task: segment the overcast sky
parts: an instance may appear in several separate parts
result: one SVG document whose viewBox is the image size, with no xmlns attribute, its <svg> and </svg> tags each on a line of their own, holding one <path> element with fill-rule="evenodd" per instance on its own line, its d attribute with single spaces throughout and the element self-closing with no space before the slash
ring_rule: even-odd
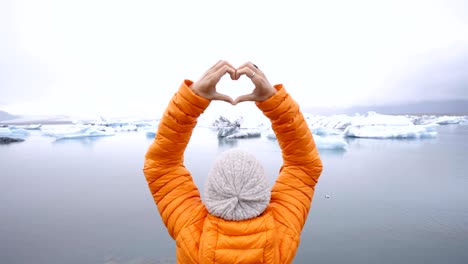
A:
<svg viewBox="0 0 468 264">
<path fill-rule="evenodd" d="M 468 99 L 468 0 L 384 1 L 367 0 L 305 1 L 133 1 L 1 0 L 0 5 L 0 109 L 16 114 L 121 115 L 144 115 L 161 110 L 184 79 L 197 80 L 205 70 L 222 58 L 236 66 L 251 60 L 264 71 L 272 84 L 283 83 L 292 96 L 303 106 L 344 106 L 440 99 Z M 251 91 L 252 85 L 245 79 L 233 82 L 226 76 L 219 84 L 219 90 L 234 97 Z"/>
</svg>

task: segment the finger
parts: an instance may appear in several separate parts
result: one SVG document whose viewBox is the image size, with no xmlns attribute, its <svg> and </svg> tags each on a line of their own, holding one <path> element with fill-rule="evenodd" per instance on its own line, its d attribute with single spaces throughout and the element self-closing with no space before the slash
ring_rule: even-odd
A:
<svg viewBox="0 0 468 264">
<path fill-rule="evenodd" d="M 224 60 L 219 60 L 221 61 L 217 61 L 219 62 L 213 66 L 210 70 L 211 72 L 215 72 L 218 71 L 218 70 L 226 65 L 234 69 L 236 68 L 233 66 L 228 62 Z"/>
<path fill-rule="evenodd" d="M 216 92 L 213 96 L 212 100 L 219 100 L 227 102 L 231 104 L 235 103 L 234 102 L 232 98 L 224 94 L 223 94 Z"/>
<path fill-rule="evenodd" d="M 218 62 L 211 67 L 210 68 L 209 70 L 215 69 L 219 68 L 219 65 L 222 65 L 224 62 L 224 60 L 219 60 Z"/>
<path fill-rule="evenodd" d="M 243 75 L 244 75 L 252 79 L 253 78 L 254 78 L 257 73 L 255 71 L 248 67 L 244 67 L 244 68 L 237 69 L 237 76 L 238 78 Z"/>
<path fill-rule="evenodd" d="M 220 80 L 222 76 L 223 76 L 227 73 L 229 73 L 232 79 L 234 75 L 235 77 L 236 71 L 237 70 L 233 67 L 229 65 L 225 65 L 223 66 L 215 72 L 214 72 L 212 76 L 216 81 L 216 83 Z"/>
<path fill-rule="evenodd" d="M 251 94 L 245 94 L 247 95 L 242 95 L 236 98 L 233 103 L 235 105 L 241 102 L 250 101 L 255 101 L 255 95 Z"/>
<path fill-rule="evenodd" d="M 241 65 L 238 69 L 240 68 L 244 68 L 247 67 L 251 69 L 251 70 L 256 72 L 258 74 L 260 72 L 261 72 L 257 66 L 251 62 L 249 62 L 251 61 L 247 62 Z"/>
</svg>

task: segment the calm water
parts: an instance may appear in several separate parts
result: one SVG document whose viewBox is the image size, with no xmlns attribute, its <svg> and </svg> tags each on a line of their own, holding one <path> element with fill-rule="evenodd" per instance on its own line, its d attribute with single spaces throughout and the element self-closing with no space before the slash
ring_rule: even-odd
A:
<svg viewBox="0 0 468 264">
<path fill-rule="evenodd" d="M 141 133 L 133 132 L 91 140 L 68 140 L 52 142 L 50 138 L 32 135 L 26 142 L 0 146 L 0 263 L 80 263 L 162 263 L 175 258 L 175 247 L 160 219 L 142 173 L 143 157 L 151 141 Z M 468 130 L 468 126 L 440 126 L 438 138 L 425 140 L 381 140 L 359 139 L 349 141 L 350 147 L 346 152 L 321 152 L 324 170 L 316 189 L 316 194 L 294 263 L 468 263 Z M 280 150 L 276 141 L 264 139 L 247 139 L 230 142 L 219 142 L 211 130 L 197 127 L 186 153 L 186 163 L 201 191 L 207 173 L 217 154 L 230 147 L 239 147 L 251 150 L 264 164 L 272 184 L 281 165 Z"/>
</svg>

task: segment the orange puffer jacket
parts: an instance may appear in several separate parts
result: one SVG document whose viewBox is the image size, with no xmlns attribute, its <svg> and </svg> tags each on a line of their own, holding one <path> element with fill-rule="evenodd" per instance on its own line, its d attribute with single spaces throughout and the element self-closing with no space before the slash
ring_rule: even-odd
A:
<svg viewBox="0 0 468 264">
<path fill-rule="evenodd" d="M 145 156 L 144 172 L 152 195 L 157 205 L 160 214 L 171 236 L 176 242 L 177 261 L 184 264 L 193 263 L 292 263 L 300 240 L 300 235 L 311 205 L 314 189 L 322 170 L 322 164 L 311 133 L 297 103 L 292 99 L 281 85 L 276 85 L 277 93 L 265 101 L 256 104 L 270 120 L 280 145 L 284 162 L 277 180 L 272 189 L 270 206 L 259 216 L 250 220 L 238 221 L 227 221 L 209 214 L 202 201 L 199 192 L 183 162 L 183 155 L 198 118 L 208 106 L 210 101 L 196 95 L 189 87 L 193 83 L 186 79 L 171 100 L 160 122 L 156 136 Z"/>
</svg>

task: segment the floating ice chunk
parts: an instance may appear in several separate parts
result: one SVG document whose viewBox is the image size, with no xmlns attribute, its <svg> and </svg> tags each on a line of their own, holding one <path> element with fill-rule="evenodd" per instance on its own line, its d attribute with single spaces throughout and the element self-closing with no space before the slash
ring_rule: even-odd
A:
<svg viewBox="0 0 468 264">
<path fill-rule="evenodd" d="M 344 135 L 348 137 L 371 138 L 416 138 L 435 137 L 437 133 L 434 126 L 430 125 L 414 125 L 412 119 L 407 116 L 384 115 L 373 112 L 370 112 L 366 115 L 353 121 L 344 131 Z"/>
<path fill-rule="evenodd" d="M 316 135 L 315 134 L 314 139 L 314 140 L 318 149 L 336 150 L 345 149 L 347 148 L 348 144 L 346 143 L 342 137 L 324 137 Z"/>
<path fill-rule="evenodd" d="M 28 130 L 40 130 L 40 129 L 42 125 L 40 124 L 32 124 L 28 125 L 25 125 L 11 126 L 11 128 L 25 129 Z"/>
<path fill-rule="evenodd" d="M 222 128 L 230 128 L 235 127 L 240 128 L 241 124 L 240 126 L 241 120 L 243 118 L 239 118 L 233 121 L 229 120 L 228 118 L 223 116 L 219 116 L 212 124 L 212 127 L 219 129 Z"/>
<path fill-rule="evenodd" d="M 268 130 L 266 133 L 266 138 L 271 139 L 277 140 L 275 139 L 277 139 L 276 135 L 273 130 Z"/>
<path fill-rule="evenodd" d="M 371 138 L 380 138 L 384 139 L 395 138 L 399 139 L 424 138 L 433 137 L 437 136 L 437 132 L 435 131 L 433 126 L 414 125 L 400 126 L 377 125 L 369 126 L 363 126 L 353 125 L 346 128 L 344 135 L 348 137 Z"/>
<path fill-rule="evenodd" d="M 249 113 L 248 115 L 242 116 L 239 118 L 240 128 L 246 129 L 263 127 L 268 126 L 272 125 L 271 124 L 270 120 L 261 113 L 257 112 L 258 113 Z"/>
<path fill-rule="evenodd" d="M 102 126 L 78 125 L 76 126 L 61 126 L 49 127 L 42 130 L 43 135 L 53 137 L 57 139 L 63 139 L 78 138 L 89 137 L 108 136 L 112 136 L 115 134 L 113 129 Z"/>
<path fill-rule="evenodd" d="M 159 125 L 159 121 L 155 121 L 157 122 L 151 122 L 144 126 L 140 126 L 138 127 L 138 131 L 140 131 L 144 132 L 147 138 L 152 138 L 152 139 L 156 137 L 156 133 Z"/>
<path fill-rule="evenodd" d="M 29 136 L 29 131 L 26 130 L 21 128 L 15 128 L 1 127 L 0 130 L 0 136 L 1 138 L 16 139 L 20 139 L 24 140 L 25 138 Z"/>
<path fill-rule="evenodd" d="M 464 116 L 441 116 L 439 117 L 438 117 L 430 123 L 433 123 L 441 125 L 458 124 L 465 122 L 466 120 Z"/>
<path fill-rule="evenodd" d="M 461 124 L 467 121 L 467 117 L 465 116 L 444 116 L 428 115 L 425 115 L 421 116 L 416 116 L 410 117 L 414 120 L 414 124 L 435 124 L 442 125 L 457 124 Z"/>
<path fill-rule="evenodd" d="M 89 125 L 58 125 L 56 126 L 44 126 L 41 131 L 44 136 L 56 137 L 57 138 L 61 137 L 65 135 L 72 134 L 85 133 L 83 132 L 91 126 Z"/>
<path fill-rule="evenodd" d="M 318 135 L 324 136 L 333 135 L 341 135 L 342 133 L 342 131 L 336 129 L 323 127 L 316 127 L 311 129 L 313 134 Z"/>
<path fill-rule="evenodd" d="M 219 116 L 212 124 L 213 129 L 214 128 L 218 130 L 217 134 L 219 138 L 223 138 L 228 136 L 239 132 L 240 127 L 241 119 L 236 119 L 235 121 L 231 121 L 227 118 L 223 116 Z"/>
<path fill-rule="evenodd" d="M 145 137 L 151 138 L 155 138 L 156 136 L 156 130 L 152 131 L 146 131 L 145 135 L 147 136 Z"/>
<path fill-rule="evenodd" d="M 133 125 L 129 124 L 131 125 L 126 125 L 118 127 L 113 127 L 116 132 L 129 131 L 137 131 L 138 129 L 139 128 L 135 125 Z"/>
<path fill-rule="evenodd" d="M 97 130 L 91 127 L 82 133 L 72 134 L 64 135 L 60 137 L 57 137 L 57 139 L 66 139 L 77 138 L 90 137 L 109 136 L 113 136 L 115 132 Z"/>
<path fill-rule="evenodd" d="M 314 135 L 313 137 L 317 148 L 320 149 L 325 150 L 341 150 L 346 149 L 348 145 L 345 141 L 342 136 L 323 137 L 318 135 Z M 266 135 L 267 139 L 277 139 L 277 138 L 273 131 L 268 131 Z"/>
<path fill-rule="evenodd" d="M 231 134 L 225 137 L 227 139 L 247 138 L 254 138 L 261 137 L 261 132 L 258 130 L 248 130 L 246 131 L 242 131 Z"/>
<path fill-rule="evenodd" d="M 350 116 L 342 114 L 341 115 L 323 116 L 309 116 L 306 120 L 309 126 L 314 127 L 320 127 L 336 129 L 344 129 L 352 123 L 355 119 L 360 118 L 360 116 Z"/>
<path fill-rule="evenodd" d="M 158 128 L 156 125 L 151 125 L 153 126 L 143 127 L 145 128 L 141 128 L 138 130 L 145 132 L 146 137 L 149 138 L 154 138 L 156 137 L 156 133 Z"/>
<path fill-rule="evenodd" d="M 389 115 L 378 114 L 375 112 L 368 112 L 367 115 L 357 118 L 352 121 L 350 125 L 357 126 L 408 126 L 413 125 L 413 121 L 409 118 L 407 116 Z"/>
<path fill-rule="evenodd" d="M 5 137 L 1 137 L 0 135 L 0 144 L 7 144 L 17 142 L 21 142 L 25 140 L 21 138 L 15 138 Z"/>
<path fill-rule="evenodd" d="M 223 138 L 228 136 L 239 132 L 239 127 L 223 127 L 218 129 L 218 134 L 217 132 L 218 137 Z"/>
<path fill-rule="evenodd" d="M 152 121 L 136 121 L 131 124 L 134 125 L 138 127 L 139 128 L 143 127 L 147 127 L 154 126 L 154 123 L 158 123 L 159 121 L 158 119 L 156 122 Z"/>
</svg>

